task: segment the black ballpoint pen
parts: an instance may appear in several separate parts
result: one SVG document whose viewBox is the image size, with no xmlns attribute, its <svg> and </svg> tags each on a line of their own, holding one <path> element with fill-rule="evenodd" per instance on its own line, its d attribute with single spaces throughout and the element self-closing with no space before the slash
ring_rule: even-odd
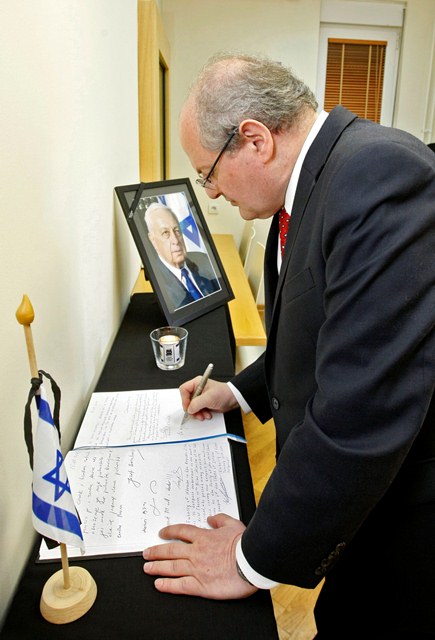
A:
<svg viewBox="0 0 435 640">
<path fill-rule="evenodd" d="M 193 394 L 190 401 L 191 401 L 195 398 L 201 394 L 212 372 L 214 365 L 210 363 L 207 367 Z M 186 409 L 183 418 L 181 422 L 181 426 L 185 422 L 190 415 Z"/>
</svg>

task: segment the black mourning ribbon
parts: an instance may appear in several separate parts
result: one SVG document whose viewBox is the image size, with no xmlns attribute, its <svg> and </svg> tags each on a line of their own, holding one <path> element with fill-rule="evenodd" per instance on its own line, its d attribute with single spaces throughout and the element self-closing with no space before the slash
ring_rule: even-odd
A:
<svg viewBox="0 0 435 640">
<path fill-rule="evenodd" d="M 61 392 L 59 387 L 51 375 L 39 369 L 39 378 L 31 378 L 31 388 L 29 392 L 28 399 L 25 407 L 24 420 L 24 436 L 29 456 L 30 466 L 33 471 L 33 456 L 34 452 L 32 430 L 31 404 L 33 399 L 36 395 L 43 381 L 42 377 L 44 376 L 50 380 L 54 399 L 54 406 L 52 414 L 54 423 L 59 435 L 59 443 L 61 438 L 59 417 L 60 413 L 60 408 Z"/>
</svg>

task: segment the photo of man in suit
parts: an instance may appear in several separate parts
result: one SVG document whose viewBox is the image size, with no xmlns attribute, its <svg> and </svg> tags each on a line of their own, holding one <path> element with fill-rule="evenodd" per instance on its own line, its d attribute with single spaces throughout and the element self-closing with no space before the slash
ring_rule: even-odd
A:
<svg viewBox="0 0 435 640">
<path fill-rule="evenodd" d="M 435 638 L 435 276 L 435 156 L 428 146 L 408 133 L 363 119 L 341 106 L 319 114 L 313 92 L 282 64 L 258 57 L 228 54 L 215 57 L 205 66 L 185 103 L 180 120 L 181 143 L 210 198 L 224 197 L 237 207 L 243 219 L 272 218 L 265 254 L 265 309 L 267 341 L 266 353 L 227 383 L 209 380 L 202 394 L 191 400 L 198 378 L 181 385 L 183 407 L 201 421 L 210 417 L 212 410 L 225 412 L 240 406 L 246 412 L 252 410 L 263 423 L 273 418 L 276 430 L 277 462 L 251 521 L 246 524 L 222 514 L 209 514 L 209 531 L 182 524 L 165 527 L 159 535 L 170 542 L 144 550 L 144 572 L 155 576 L 158 591 L 222 599 L 247 597 L 258 588 L 270 588 L 281 582 L 311 589 L 325 579 L 315 610 L 318 638 L 335 640 Z"/>
<path fill-rule="evenodd" d="M 183 235 L 181 231 L 178 219 L 173 211 L 169 207 L 156 202 L 149 205 L 145 213 L 145 221 L 148 231 L 148 237 L 157 254 L 157 259 L 155 265 L 155 273 L 163 293 L 175 310 L 201 299 L 220 289 L 220 287 L 207 254 L 199 251 L 187 252 Z"/>
</svg>

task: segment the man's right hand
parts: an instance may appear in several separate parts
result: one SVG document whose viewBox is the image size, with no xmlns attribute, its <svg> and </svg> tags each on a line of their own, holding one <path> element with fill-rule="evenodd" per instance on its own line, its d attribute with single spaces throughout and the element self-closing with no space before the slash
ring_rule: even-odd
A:
<svg viewBox="0 0 435 640">
<path fill-rule="evenodd" d="M 209 379 L 202 393 L 197 397 L 191 401 L 191 398 L 201 378 L 199 376 L 184 383 L 179 387 L 184 411 L 188 410 L 189 414 L 193 417 L 199 420 L 211 419 L 212 415 L 211 411 L 226 412 L 238 407 L 239 405 L 230 388 L 226 383 L 216 381 Z"/>
</svg>

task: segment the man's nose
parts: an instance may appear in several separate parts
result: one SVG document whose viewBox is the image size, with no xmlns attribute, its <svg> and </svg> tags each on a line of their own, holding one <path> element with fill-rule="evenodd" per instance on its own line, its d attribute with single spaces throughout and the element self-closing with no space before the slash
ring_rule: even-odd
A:
<svg viewBox="0 0 435 640">
<path fill-rule="evenodd" d="M 212 189 L 205 187 L 207 195 L 209 198 L 214 199 L 218 198 L 221 194 L 222 195 L 217 184 L 214 184 Z"/>
</svg>

